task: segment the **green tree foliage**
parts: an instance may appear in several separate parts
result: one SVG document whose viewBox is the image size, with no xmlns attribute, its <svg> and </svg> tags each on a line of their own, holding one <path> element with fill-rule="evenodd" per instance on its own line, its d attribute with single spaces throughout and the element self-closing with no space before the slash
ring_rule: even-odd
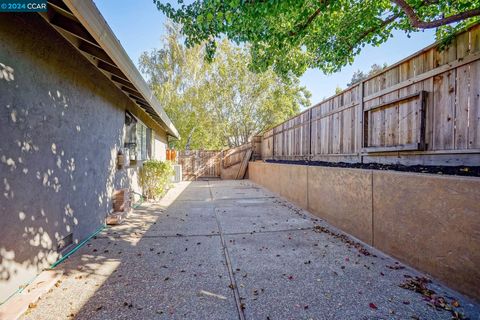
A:
<svg viewBox="0 0 480 320">
<path fill-rule="evenodd" d="M 447 42 L 455 32 L 479 21 L 480 11 L 480 0 L 296 0 L 196 0 L 187 5 L 183 0 L 171 1 L 153 0 L 157 7 L 169 17 L 182 25 L 182 33 L 186 36 L 185 43 L 190 47 L 208 41 L 206 46 L 209 59 L 214 56 L 216 45 L 215 39 L 225 36 L 237 43 L 247 43 L 251 45 L 252 69 L 263 72 L 273 66 L 274 70 L 281 75 L 295 74 L 301 75 L 309 68 L 318 68 L 328 73 L 337 71 L 342 67 L 350 63 L 366 44 L 379 45 L 391 37 L 393 30 L 402 30 L 408 33 L 423 29 L 437 28 L 437 36 Z"/>
<path fill-rule="evenodd" d="M 358 70 L 354 72 L 350 81 L 347 85 L 347 87 L 349 87 L 382 71 L 388 67 L 387 63 L 382 64 L 384 65 L 373 64 L 371 67 L 369 72 L 364 72 L 360 70 Z"/>
<path fill-rule="evenodd" d="M 169 161 L 164 162 L 156 160 L 149 160 L 144 162 L 141 168 L 139 176 L 141 185 L 143 189 L 144 196 L 148 199 L 157 199 L 164 195 L 170 186 L 172 177 L 174 175 L 174 171 L 173 167 Z"/>
<path fill-rule="evenodd" d="M 225 39 L 216 43 L 217 53 L 212 61 L 208 62 L 205 58 L 205 46 L 197 45 L 188 48 L 184 45 L 178 26 L 171 24 L 166 24 L 167 31 L 162 48 L 143 54 L 140 59 L 140 68 L 149 80 L 150 85 L 181 134 L 183 140 L 177 141 L 177 147 L 181 149 L 218 149 L 240 145 L 247 142 L 254 135 L 296 114 L 301 108 L 309 105 L 310 93 L 299 84 L 299 80 L 296 76 L 279 77 L 271 68 L 262 73 L 255 73 L 249 70 L 250 58 L 247 48 L 235 46 Z"/>
</svg>

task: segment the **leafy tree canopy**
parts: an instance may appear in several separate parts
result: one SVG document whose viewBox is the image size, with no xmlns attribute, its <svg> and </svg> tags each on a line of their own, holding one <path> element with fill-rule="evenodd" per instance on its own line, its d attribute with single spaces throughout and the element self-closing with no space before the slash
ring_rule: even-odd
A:
<svg viewBox="0 0 480 320">
<path fill-rule="evenodd" d="M 182 32 L 186 37 L 186 44 L 190 47 L 207 41 L 207 58 L 213 58 L 216 46 L 215 39 L 225 36 L 237 43 L 248 43 L 251 47 L 251 67 L 257 71 L 264 71 L 273 66 L 274 70 L 281 75 L 294 74 L 298 76 L 303 74 L 307 68 L 318 68 L 327 73 L 338 71 L 342 67 L 352 62 L 354 58 L 366 44 L 378 45 L 386 41 L 395 29 L 410 32 L 423 29 L 437 28 L 437 37 L 446 41 L 457 31 L 479 21 L 480 11 L 480 0 L 196 0 L 186 5 L 183 0 L 170 1 L 160 0 L 153 0 L 157 7 L 169 17 L 182 25 Z"/>
<path fill-rule="evenodd" d="M 195 45 L 187 48 L 183 43 L 178 24 L 167 24 L 162 48 L 143 53 L 140 59 L 140 68 L 149 80 L 150 85 L 159 100 L 163 102 L 165 109 L 179 130 L 182 140 L 176 142 L 178 149 L 218 149 L 236 146 L 246 143 L 254 135 L 285 120 L 294 115 L 303 107 L 308 107 L 310 94 L 304 87 L 300 86 L 298 78 L 292 75 L 286 79 L 278 75 L 270 68 L 262 73 L 254 73 L 248 67 L 250 60 L 248 48 L 235 46 L 225 39 L 216 43 L 217 53 L 211 62 L 206 61 L 204 45 Z"/>
</svg>

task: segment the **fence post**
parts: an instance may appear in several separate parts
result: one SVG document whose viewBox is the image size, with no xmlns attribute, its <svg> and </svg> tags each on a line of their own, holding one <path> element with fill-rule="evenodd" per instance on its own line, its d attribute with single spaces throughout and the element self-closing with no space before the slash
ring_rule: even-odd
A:
<svg viewBox="0 0 480 320">
<path fill-rule="evenodd" d="M 307 157 L 309 163 L 310 162 L 312 157 L 312 112 L 313 108 L 310 108 L 309 111 L 309 146 L 308 159 Z"/>
<path fill-rule="evenodd" d="M 222 149 L 221 154 L 220 152 L 221 160 L 221 169 L 225 168 L 224 167 L 225 155 L 225 149 Z"/>
<path fill-rule="evenodd" d="M 365 129 L 366 131 L 365 124 L 364 102 L 364 80 L 362 80 L 359 85 L 360 95 L 359 100 L 360 98 L 359 105 L 359 114 L 360 112 L 359 118 L 358 116 L 360 122 L 358 131 L 357 135 L 357 139 L 360 141 L 357 144 L 359 159 L 359 163 L 363 163 L 362 147 L 363 148 L 365 144 L 364 138 L 365 140 Z"/>
<path fill-rule="evenodd" d="M 275 160 L 275 128 L 273 128 L 272 131 L 272 160 Z"/>
</svg>

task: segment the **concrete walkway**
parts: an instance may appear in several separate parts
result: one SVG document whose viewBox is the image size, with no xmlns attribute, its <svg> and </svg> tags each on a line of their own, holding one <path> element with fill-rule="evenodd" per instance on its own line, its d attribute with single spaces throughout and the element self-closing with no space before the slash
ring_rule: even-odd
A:
<svg viewBox="0 0 480 320">
<path fill-rule="evenodd" d="M 201 181 L 179 184 L 159 203 L 146 205 L 138 209 L 130 216 L 125 224 L 107 229 L 58 267 L 64 270 L 63 279 L 26 314 L 26 319 L 273 319 L 452 319 L 452 312 L 441 309 L 441 299 L 426 301 L 420 293 L 399 286 L 425 285 L 454 306 L 455 310 L 472 319 L 480 319 L 480 306 L 437 283 L 420 284 L 413 278 L 423 275 L 344 234 L 304 211 L 248 181 Z"/>
</svg>

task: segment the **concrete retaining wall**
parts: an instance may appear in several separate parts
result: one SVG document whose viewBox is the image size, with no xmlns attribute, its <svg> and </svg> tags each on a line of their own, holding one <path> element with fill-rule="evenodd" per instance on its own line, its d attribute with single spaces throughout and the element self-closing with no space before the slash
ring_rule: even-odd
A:
<svg viewBox="0 0 480 320">
<path fill-rule="evenodd" d="M 248 173 L 249 179 L 261 185 L 295 203 L 301 207 L 307 209 L 308 205 L 307 178 L 307 166 L 297 166 L 278 164 L 269 164 L 261 162 L 250 162 L 248 168 Z"/>
<path fill-rule="evenodd" d="M 472 177 L 444 176 L 387 171 L 366 170 L 253 162 L 249 163 L 249 179 L 281 195 L 330 223 L 408 264 L 430 274 L 452 287 L 472 297 L 480 300 L 480 179 Z"/>
<path fill-rule="evenodd" d="M 116 170 L 116 155 L 123 142 L 125 110 L 130 110 L 142 119 L 132 102 L 37 14 L 24 14 L 2 13 L 0 17 L 0 247 L 0 303 L 44 268 L 55 262 L 58 256 L 57 246 L 65 236 L 72 234 L 74 243 L 80 242 L 103 224 L 106 215 L 111 209 L 111 196 L 113 189 L 128 187 L 138 190 L 136 168 Z"/>
<path fill-rule="evenodd" d="M 363 170 L 347 169 L 339 170 L 323 167 L 310 167 L 304 166 L 306 171 L 308 167 L 308 183 L 307 187 L 308 197 L 308 209 L 317 214 L 334 225 L 351 234 L 365 242 L 371 244 L 373 239 L 372 232 L 372 195 L 371 172 L 367 170 Z"/>
</svg>

